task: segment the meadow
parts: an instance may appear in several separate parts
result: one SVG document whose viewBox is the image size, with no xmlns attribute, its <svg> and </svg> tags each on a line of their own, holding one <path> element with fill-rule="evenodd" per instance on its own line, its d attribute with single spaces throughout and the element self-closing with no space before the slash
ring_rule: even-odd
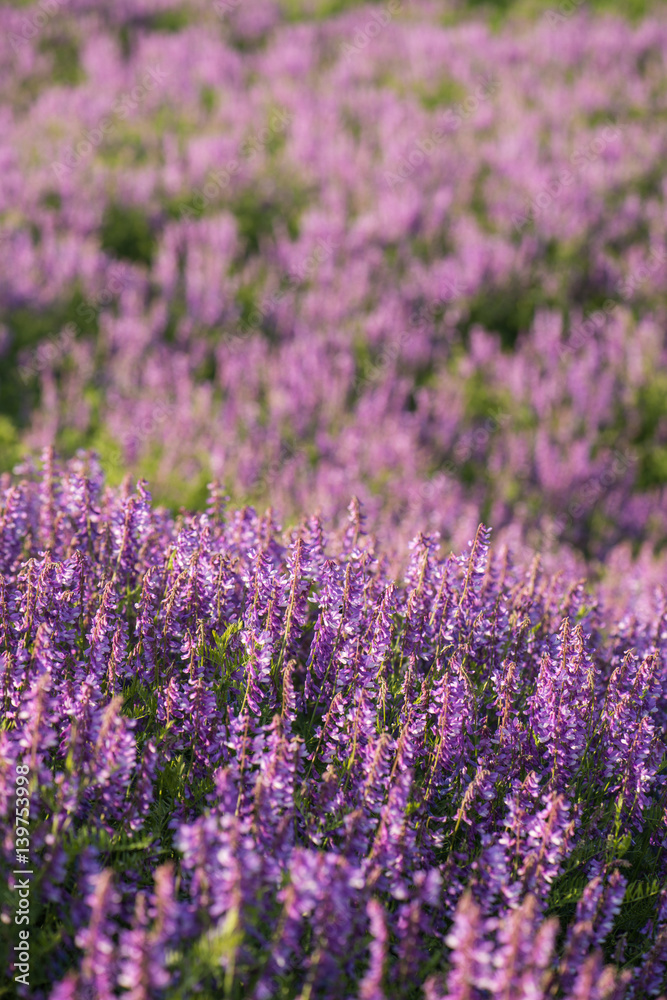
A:
<svg viewBox="0 0 667 1000">
<path fill-rule="evenodd" d="M 45 1000 L 213 1000 L 641 1000 L 667 996 L 667 507 L 666 181 L 667 13 L 659 3 L 390 0 L 362 5 L 334 0 L 44 0 L 0 8 L 0 944 L 0 997 Z"/>
</svg>

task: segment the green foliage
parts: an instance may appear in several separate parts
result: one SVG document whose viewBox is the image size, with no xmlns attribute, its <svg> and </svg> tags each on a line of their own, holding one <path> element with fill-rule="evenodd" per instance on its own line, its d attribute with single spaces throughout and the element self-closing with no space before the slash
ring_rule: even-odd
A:
<svg viewBox="0 0 667 1000">
<path fill-rule="evenodd" d="M 149 218 L 139 206 L 111 203 L 106 209 L 100 231 L 100 242 L 102 250 L 115 257 L 150 266 L 155 248 L 155 236 Z"/>
<path fill-rule="evenodd" d="M 230 909 L 218 926 L 209 929 L 185 952 L 176 952 L 172 957 L 173 963 L 183 966 L 184 974 L 178 987 L 170 991 L 170 1000 L 188 1000 L 196 990 L 196 995 L 204 998 L 223 997 L 230 1000 L 241 999 L 240 984 L 235 982 L 237 955 L 244 940 L 238 909 Z"/>
<path fill-rule="evenodd" d="M 431 88 L 423 88 L 419 90 L 419 96 L 422 106 L 429 111 L 434 111 L 442 107 L 446 107 L 462 101 L 467 95 L 465 87 L 452 77 L 444 76 Z"/>
<path fill-rule="evenodd" d="M 149 30 L 170 33 L 175 33 L 180 31 L 187 27 L 191 22 L 191 13 L 186 6 L 179 8 L 174 8 L 156 12 L 151 14 L 148 23 Z"/>
<path fill-rule="evenodd" d="M 45 194 L 42 199 L 42 204 L 47 208 L 58 211 L 62 208 L 62 198 L 59 192 L 55 191 L 50 191 Z"/>
<path fill-rule="evenodd" d="M 667 447 L 662 445 L 649 448 L 641 457 L 637 477 L 637 486 L 639 490 L 644 490 L 667 483 Z"/>
<path fill-rule="evenodd" d="M 0 473 L 10 471 L 20 460 L 23 454 L 23 449 L 20 443 L 18 431 L 13 422 L 5 414 L 0 414 Z"/>
<path fill-rule="evenodd" d="M 324 19 L 338 15 L 362 5 L 365 0 L 281 0 L 281 6 L 286 17 L 291 20 L 302 20 L 307 18 Z M 380 6 L 380 0 L 371 0 L 370 4 L 366 1 L 365 5 L 369 6 L 373 5 Z"/>
<path fill-rule="evenodd" d="M 503 349 L 512 351 L 521 333 L 525 334 L 530 329 L 538 306 L 545 304 L 543 296 L 536 285 L 528 285 L 517 276 L 514 280 L 504 286 L 483 288 L 471 299 L 465 319 L 458 326 L 466 343 L 472 327 L 479 325 L 499 336 Z"/>
<path fill-rule="evenodd" d="M 57 33 L 40 39 L 38 47 L 40 52 L 51 57 L 52 63 L 50 82 L 71 87 L 79 86 L 85 79 L 85 74 L 80 62 L 79 44 L 75 38 L 70 35 L 62 33 Z"/>
<path fill-rule="evenodd" d="M 212 114 L 217 109 L 219 100 L 218 92 L 213 87 L 207 86 L 202 86 L 200 93 L 200 102 L 203 109 L 207 114 Z"/>
<path fill-rule="evenodd" d="M 247 284 L 239 286 L 235 293 L 235 303 L 240 310 L 239 323 L 241 327 L 251 322 L 256 311 L 261 307 L 260 294 L 260 289 L 253 284 Z"/>
<path fill-rule="evenodd" d="M 496 18 L 500 14 L 504 15 L 510 12 L 516 0 L 466 0 L 467 9 L 472 12 L 481 11 L 485 13 L 492 18 Z"/>
<path fill-rule="evenodd" d="M 63 454 L 72 455 L 82 448 L 89 448 L 98 453 L 101 465 L 110 484 L 117 486 L 121 484 L 126 475 L 145 476 L 151 483 L 151 493 L 156 504 L 164 507 L 173 514 L 177 514 L 184 508 L 195 511 L 204 511 L 209 493 L 207 486 L 212 476 L 208 454 L 201 448 L 193 450 L 192 460 L 196 469 L 187 477 L 176 471 L 165 478 L 160 471 L 163 461 L 162 446 L 152 443 L 148 437 L 135 465 L 128 464 L 124 451 L 119 442 L 115 441 L 102 426 L 97 426 L 92 432 L 83 436 L 74 434 L 70 439 L 63 438 L 57 443 Z"/>
<path fill-rule="evenodd" d="M 634 405 L 634 410 L 637 420 L 637 431 L 634 438 L 634 444 L 644 444 L 650 442 L 654 439 L 660 425 L 667 416 L 667 376 L 659 371 L 654 371 L 648 376 L 645 382 L 635 394 Z"/>
<path fill-rule="evenodd" d="M 465 410 L 466 416 L 472 421 L 479 420 L 496 419 L 498 414 L 503 415 L 509 414 L 510 410 L 515 408 L 510 393 L 501 387 L 491 385 L 481 370 L 477 369 L 464 383 L 463 387 Z"/>
<path fill-rule="evenodd" d="M 601 789 L 591 795 L 581 788 L 578 800 L 584 803 L 583 823 L 592 820 L 594 816 L 601 817 L 601 825 L 613 824 L 616 813 L 615 835 L 605 840 L 593 840 L 579 846 L 570 856 L 560 876 L 554 881 L 549 899 L 548 915 L 558 916 L 563 931 L 574 917 L 576 906 L 588 881 L 583 873 L 585 864 L 595 857 L 603 857 L 608 874 L 617 867 L 628 881 L 620 911 L 615 920 L 614 931 L 605 944 L 605 956 L 608 962 L 614 961 L 616 948 L 620 939 L 624 941 L 626 949 L 626 966 L 629 967 L 646 953 L 648 941 L 642 930 L 654 914 L 656 899 L 662 886 L 657 873 L 659 851 L 650 844 L 658 840 L 663 826 L 663 811 L 657 802 L 642 814 L 641 830 L 620 821 L 620 809 L 618 800 L 608 799 L 601 809 Z"/>
<path fill-rule="evenodd" d="M 591 0 L 591 4 L 594 10 L 602 12 L 608 12 L 627 17 L 631 20 L 635 21 L 659 10 L 661 6 L 659 0 Z"/>
<path fill-rule="evenodd" d="M 637 484 L 638 488 L 644 490 L 667 483 L 667 443 L 664 436 L 667 425 L 667 377 L 660 370 L 647 374 L 646 381 L 635 391 L 632 409 L 635 429 L 631 442 L 638 453 Z"/>
<path fill-rule="evenodd" d="M 259 254 L 264 244 L 272 239 L 277 225 L 282 223 L 292 239 L 296 239 L 299 232 L 297 203 L 287 195 L 283 200 L 275 196 L 264 196 L 261 192 L 251 188 L 246 188 L 238 194 L 230 206 L 237 223 L 238 233 L 243 246 L 243 259 Z"/>
<path fill-rule="evenodd" d="M 31 411 L 38 401 L 39 374 L 45 367 L 67 362 L 67 331 L 71 330 L 75 337 L 88 337 L 97 335 L 97 312 L 89 306 L 80 289 L 75 287 L 69 299 L 52 303 L 49 307 L 39 310 L 23 305 L 0 313 L 0 322 L 7 325 L 10 335 L 9 345 L 0 362 L 0 413 L 10 418 L 18 428 L 27 423 Z"/>
<path fill-rule="evenodd" d="M 105 137 L 96 154 L 100 161 L 109 166 L 116 169 L 125 169 L 148 161 L 149 153 L 146 134 L 130 123 L 119 122 L 117 126 Z"/>
</svg>

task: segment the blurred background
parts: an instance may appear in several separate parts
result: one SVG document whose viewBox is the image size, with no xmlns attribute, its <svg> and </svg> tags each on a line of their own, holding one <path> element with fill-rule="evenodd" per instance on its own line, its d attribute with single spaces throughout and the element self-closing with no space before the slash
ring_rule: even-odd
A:
<svg viewBox="0 0 667 1000">
<path fill-rule="evenodd" d="M 318 509 L 334 524 L 344 518 L 352 494 L 360 497 L 369 527 L 392 543 L 437 530 L 447 545 L 462 546 L 482 519 L 519 548 L 564 552 L 587 568 L 653 558 L 667 540 L 667 370 L 665 366 L 667 14 L 663 3 L 599 0 L 473 2 L 298 0 L 43 0 L 0 9 L 0 473 L 30 466 L 51 445 L 63 459 L 94 450 L 113 484 L 128 474 L 148 478 L 155 499 L 171 509 L 203 507 L 212 479 L 238 504 L 271 505 L 285 526 Z"/>
</svg>

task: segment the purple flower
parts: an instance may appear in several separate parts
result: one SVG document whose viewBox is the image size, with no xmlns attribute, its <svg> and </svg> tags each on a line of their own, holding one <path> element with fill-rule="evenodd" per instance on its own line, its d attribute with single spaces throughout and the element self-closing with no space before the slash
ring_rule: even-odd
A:
<svg viewBox="0 0 667 1000">
<path fill-rule="evenodd" d="M 109 870 L 105 870 L 91 878 L 91 891 L 85 900 L 90 909 L 90 915 L 87 927 L 79 931 L 76 940 L 77 946 L 83 950 L 81 973 L 83 983 L 92 987 L 94 994 L 102 1000 L 111 1000 L 115 993 L 114 989 L 118 957 L 113 936 L 114 930 L 113 919 L 119 908 L 119 896 L 113 885 L 113 873 Z"/>
</svg>

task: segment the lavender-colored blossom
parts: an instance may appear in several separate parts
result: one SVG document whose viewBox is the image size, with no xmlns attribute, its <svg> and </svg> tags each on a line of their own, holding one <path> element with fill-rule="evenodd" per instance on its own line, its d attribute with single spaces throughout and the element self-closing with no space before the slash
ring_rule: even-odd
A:
<svg viewBox="0 0 667 1000">
<path fill-rule="evenodd" d="M 101 494 L 94 483 L 76 496 L 100 495 L 99 519 L 86 553 L 68 548 L 75 501 L 67 491 L 53 492 L 55 545 L 49 553 L 29 552 L 3 580 L 0 679 L 6 727 L 0 736 L 0 802 L 11 815 L 20 759 L 38 780 L 30 785 L 30 860 L 41 865 L 34 891 L 69 943 L 70 976 L 58 951 L 44 957 L 57 995 L 119 995 L 124 991 L 147 997 L 181 985 L 229 982 L 267 1000 L 287 983 L 294 994 L 388 996 L 394 986 L 422 988 L 428 997 L 574 996 L 626 1000 L 662 989 L 664 907 L 650 887 L 664 875 L 662 746 L 666 719 L 659 692 L 660 660 L 651 631 L 600 602 L 590 613 L 578 577 L 555 580 L 532 559 L 528 564 L 489 549 L 483 532 L 464 558 L 441 555 L 433 539 L 418 537 L 408 554 L 406 580 L 351 527 L 347 540 L 316 528 L 282 534 L 272 515 L 228 512 L 228 520 L 146 513 L 144 527 L 125 539 L 133 554 L 121 574 L 118 560 L 131 488 Z M 600 949 L 613 950 L 615 964 L 625 961 L 621 931 L 636 892 L 646 899 L 645 954 L 630 970 L 605 969 Z M 652 872 L 639 889 L 615 870 L 638 851 L 643 844 Z M 572 918 L 559 903 L 572 892 L 572 868 L 589 880 Z M 16 863 L 13 827 L 5 826 L 0 857 L 7 871 Z M 35 519 L 34 494 L 24 492 L 25 516 Z M 562 942 L 548 908 L 566 920 Z M 642 656 L 623 655 L 634 640 Z"/>
</svg>

